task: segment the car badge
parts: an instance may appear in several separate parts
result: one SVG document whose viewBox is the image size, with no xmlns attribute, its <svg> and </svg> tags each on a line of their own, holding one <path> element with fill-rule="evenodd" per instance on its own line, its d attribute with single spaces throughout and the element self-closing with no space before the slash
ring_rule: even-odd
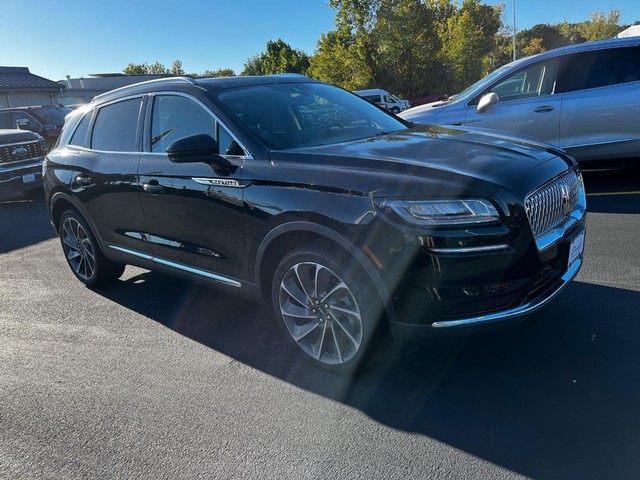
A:
<svg viewBox="0 0 640 480">
<path fill-rule="evenodd" d="M 15 148 L 12 152 L 12 156 L 14 156 L 20 158 L 27 156 L 28 152 L 28 151 L 26 148 L 22 147 L 17 147 L 19 148 Z"/>
<path fill-rule="evenodd" d="M 562 211 L 565 216 L 570 214 L 572 209 L 570 189 L 568 183 L 563 182 L 558 186 L 560 187 L 561 197 Z"/>
</svg>

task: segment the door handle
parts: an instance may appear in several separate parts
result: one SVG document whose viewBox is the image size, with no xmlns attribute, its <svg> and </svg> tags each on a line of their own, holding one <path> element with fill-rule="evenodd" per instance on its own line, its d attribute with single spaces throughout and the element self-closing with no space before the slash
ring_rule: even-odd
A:
<svg viewBox="0 0 640 480">
<path fill-rule="evenodd" d="M 155 180 L 152 180 L 148 183 L 143 184 L 143 189 L 144 191 L 152 194 L 156 194 L 161 193 L 164 189 L 165 188 L 161 185 Z"/>
<path fill-rule="evenodd" d="M 554 110 L 554 107 L 552 106 L 542 106 L 537 108 L 533 111 L 536 113 L 545 113 L 550 112 Z"/>
<path fill-rule="evenodd" d="M 91 185 L 93 182 L 91 178 L 88 175 L 84 174 L 80 174 L 75 177 L 75 182 L 81 185 L 86 186 Z"/>
</svg>

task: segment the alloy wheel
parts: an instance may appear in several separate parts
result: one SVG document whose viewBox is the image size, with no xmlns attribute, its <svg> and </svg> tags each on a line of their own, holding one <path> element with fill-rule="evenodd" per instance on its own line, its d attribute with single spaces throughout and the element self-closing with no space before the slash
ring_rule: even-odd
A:
<svg viewBox="0 0 640 480">
<path fill-rule="evenodd" d="M 279 306 L 283 321 L 291 337 L 305 353 L 317 361 L 327 365 L 341 365 L 353 358 L 360 348 L 363 338 L 363 324 L 360 309 L 350 288 L 335 272 L 320 264 L 313 262 L 301 262 L 293 265 L 285 272 L 280 283 L 279 294 Z"/>
<path fill-rule="evenodd" d="M 64 220 L 61 231 L 61 235 L 64 252 L 70 266 L 76 275 L 83 280 L 88 281 L 94 276 L 96 265 L 95 251 L 86 231 L 82 225 L 75 218 L 69 217 Z"/>
</svg>

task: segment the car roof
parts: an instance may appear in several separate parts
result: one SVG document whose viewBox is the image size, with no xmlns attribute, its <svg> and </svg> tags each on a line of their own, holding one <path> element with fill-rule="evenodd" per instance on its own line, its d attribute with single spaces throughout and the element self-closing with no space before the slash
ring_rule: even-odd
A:
<svg viewBox="0 0 640 480">
<path fill-rule="evenodd" d="M 213 91 L 238 87 L 259 85 L 293 83 L 322 83 L 301 74 L 273 74 L 275 75 L 257 76 L 241 76 L 202 78 L 180 77 L 174 77 L 152 80 L 116 89 L 95 97 L 94 102 L 102 103 L 127 96 L 143 93 L 149 93 L 161 90 L 167 90 L 173 88 L 183 89 L 189 86 L 197 87 L 205 91 Z"/>
<path fill-rule="evenodd" d="M 640 37 L 629 37 L 625 38 L 616 38 L 576 44 L 560 47 L 527 57 L 523 57 L 507 65 L 519 66 L 530 62 L 552 57 L 565 55 L 574 53 L 598 50 L 620 47 L 631 46 L 636 46 L 640 45 Z"/>
</svg>

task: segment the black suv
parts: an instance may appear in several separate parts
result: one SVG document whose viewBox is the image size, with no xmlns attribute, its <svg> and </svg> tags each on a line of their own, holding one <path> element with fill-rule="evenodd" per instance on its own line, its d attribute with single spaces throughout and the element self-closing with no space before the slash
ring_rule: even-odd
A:
<svg viewBox="0 0 640 480">
<path fill-rule="evenodd" d="M 43 106 L 36 106 L 16 107 L 0 109 L 0 129 L 16 129 L 27 130 L 38 133 L 44 138 L 48 148 L 52 148 L 55 143 L 58 139 L 64 124 L 65 116 L 72 111 L 72 108 L 59 105 L 47 105 Z"/>
<path fill-rule="evenodd" d="M 585 192 L 577 163 L 561 151 L 526 140 L 439 126 L 412 126 L 346 91 L 299 75 L 195 79 L 177 78 L 142 83 L 105 94 L 70 115 L 58 146 L 45 162 L 45 189 L 52 221 L 70 267 L 79 280 L 91 287 L 121 276 L 125 263 L 160 270 L 271 303 L 282 330 L 306 357 L 328 368 L 357 364 L 374 332 L 388 323 L 395 338 L 410 339 L 456 332 L 518 319 L 546 304 L 575 276 L 581 266 L 585 231 Z"/>
<path fill-rule="evenodd" d="M 0 129 L 0 193 L 4 194 L 8 193 L 21 192 L 28 194 L 35 192 L 42 192 L 42 165 L 47 149 L 43 138 L 38 134 L 26 131 L 5 129 Z"/>
</svg>

